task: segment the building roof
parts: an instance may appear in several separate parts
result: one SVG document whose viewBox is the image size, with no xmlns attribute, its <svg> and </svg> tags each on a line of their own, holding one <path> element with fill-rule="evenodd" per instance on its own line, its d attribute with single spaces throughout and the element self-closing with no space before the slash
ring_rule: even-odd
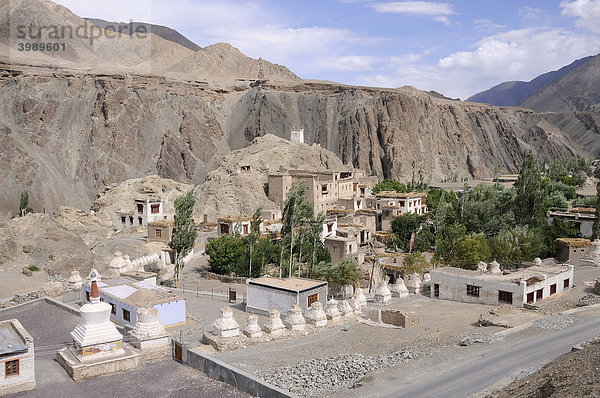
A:
<svg viewBox="0 0 600 398">
<path fill-rule="evenodd" d="M 356 241 L 356 238 L 354 237 L 333 236 L 332 236 L 329 236 L 325 238 L 325 241 L 336 241 L 341 242 Z"/>
<path fill-rule="evenodd" d="M 513 283 L 520 284 L 521 281 L 527 281 L 529 285 L 537 281 L 543 280 L 543 275 L 550 276 L 558 275 L 568 271 L 568 266 L 560 265 L 556 265 L 552 266 L 533 266 L 512 271 L 494 274 L 477 271 L 451 267 L 442 267 L 430 271 L 430 275 L 439 274 L 448 274 L 473 278 L 485 281 L 495 281 L 500 283 L 515 284 Z"/>
<path fill-rule="evenodd" d="M 253 217 L 243 214 L 232 214 L 234 215 L 229 215 L 222 217 L 218 218 L 218 222 L 221 223 L 233 223 L 241 221 L 251 221 Z"/>
<path fill-rule="evenodd" d="M 160 228 L 174 227 L 175 223 L 173 219 L 164 219 L 160 220 L 151 222 L 148 223 L 148 226 L 153 227 L 162 227 Z"/>
<path fill-rule="evenodd" d="M 284 290 L 299 293 L 308 290 L 327 285 L 326 281 L 315 280 L 295 277 L 289 278 L 261 277 L 262 278 L 248 279 L 247 284 L 252 284 L 264 286 L 280 290 Z"/>
<path fill-rule="evenodd" d="M 169 290 L 161 286 L 152 284 L 145 281 L 137 281 L 127 278 L 114 278 L 116 279 L 105 280 L 98 282 L 98 287 L 101 293 L 114 299 L 137 308 L 146 305 L 154 305 L 181 300 Z"/>
<path fill-rule="evenodd" d="M 587 247 L 591 245 L 591 241 L 589 239 L 579 238 L 558 238 L 557 237 L 556 242 L 559 246 L 567 247 L 571 247 L 578 248 Z"/>
<path fill-rule="evenodd" d="M 2 322 L 0 324 L 0 355 L 2 355 L 20 352 L 29 350 L 27 344 L 13 326 L 13 320 L 8 321 Z"/>
<path fill-rule="evenodd" d="M 419 193 L 415 192 L 407 193 L 400 193 L 393 191 L 382 191 L 378 193 L 375 196 L 379 198 L 402 198 L 406 199 L 413 198 L 423 198 L 427 196 L 427 194 L 425 193 Z"/>
</svg>

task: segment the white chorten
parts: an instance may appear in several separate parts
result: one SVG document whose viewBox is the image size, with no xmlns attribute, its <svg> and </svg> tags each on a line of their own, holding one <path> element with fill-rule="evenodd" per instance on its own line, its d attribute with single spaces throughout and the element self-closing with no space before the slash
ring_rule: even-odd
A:
<svg viewBox="0 0 600 398">
<path fill-rule="evenodd" d="M 365 296 L 362 288 L 358 287 L 355 291 L 354 296 L 358 301 L 360 305 L 361 308 L 367 306 L 367 300 L 366 296 Z"/>
<path fill-rule="evenodd" d="M 263 333 L 262 330 L 258 324 L 258 318 L 256 315 L 252 314 L 248 316 L 248 318 L 247 325 L 243 332 L 245 335 L 251 338 L 258 338 L 262 337 Z"/>
<path fill-rule="evenodd" d="M 341 314 L 338 308 L 338 302 L 332 297 L 327 303 L 327 305 L 325 311 L 328 320 L 334 321 L 340 319 L 341 315 Z"/>
<path fill-rule="evenodd" d="M 389 279 L 387 276 L 386 278 L 381 280 L 381 281 L 376 287 L 374 291 L 374 297 L 376 302 L 379 303 L 384 303 L 388 302 L 391 298 L 392 294 L 388 286 L 388 283 Z"/>
<path fill-rule="evenodd" d="M 306 318 L 307 322 L 317 327 L 324 327 L 327 323 L 327 316 L 324 310 L 323 311 L 323 306 L 321 302 L 318 301 L 313 303 L 306 313 Z"/>
<path fill-rule="evenodd" d="M 269 313 L 269 318 L 264 325 L 264 329 L 269 335 L 273 336 L 277 336 L 283 334 L 285 327 L 280 317 L 280 312 L 276 309 L 272 309 Z"/>
<path fill-rule="evenodd" d="M 289 329 L 294 330 L 304 330 L 305 328 L 306 321 L 302 314 L 301 308 L 297 305 L 293 305 L 288 312 L 284 323 Z"/>
<path fill-rule="evenodd" d="M 338 309 L 342 316 L 347 317 L 354 315 L 354 311 L 350 304 L 347 300 L 343 300 L 338 303 Z"/>
<path fill-rule="evenodd" d="M 235 337 L 239 336 L 239 326 L 237 322 L 233 317 L 233 313 L 230 307 L 226 306 L 221 309 L 221 317 L 216 320 L 212 325 L 214 334 L 221 337 Z"/>
<path fill-rule="evenodd" d="M 493 260 L 489 265 L 488 271 L 493 274 L 503 273 L 502 272 L 502 270 L 500 268 L 500 264 L 495 260 Z"/>
<path fill-rule="evenodd" d="M 79 271 L 75 270 L 73 270 L 68 280 L 69 286 L 73 289 L 79 290 L 82 287 L 83 281 L 79 273 Z"/>
<path fill-rule="evenodd" d="M 114 324 L 110 321 L 111 305 L 100 301 L 97 283 L 98 276 L 96 270 L 93 268 L 90 274 L 91 284 L 91 288 L 90 303 L 83 305 L 80 309 L 81 321 L 71 333 L 78 354 L 84 357 L 96 354 L 122 352 L 121 344 L 123 337 Z"/>
<path fill-rule="evenodd" d="M 392 294 L 392 297 L 399 298 L 408 297 L 409 295 L 409 291 L 405 285 L 403 279 L 399 277 L 398 277 L 395 284 L 391 285 L 390 290 Z"/>
</svg>

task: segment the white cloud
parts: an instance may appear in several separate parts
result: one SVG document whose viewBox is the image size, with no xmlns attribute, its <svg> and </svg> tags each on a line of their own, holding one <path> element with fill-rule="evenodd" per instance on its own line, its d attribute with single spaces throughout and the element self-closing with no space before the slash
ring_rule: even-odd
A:
<svg viewBox="0 0 600 398">
<path fill-rule="evenodd" d="M 484 32 L 488 32 L 488 33 L 497 31 L 502 29 L 505 28 L 505 25 L 495 24 L 492 20 L 485 18 L 481 19 L 477 19 L 473 21 L 474 27 L 479 31 Z"/>
<path fill-rule="evenodd" d="M 571 1 L 563 0 L 560 4 L 562 15 L 568 16 L 576 18 L 576 26 L 583 29 L 593 32 L 600 33 L 600 0 L 579 0 Z"/>
<path fill-rule="evenodd" d="M 379 13 L 390 13 L 435 16 L 445 16 L 454 15 L 455 13 L 450 3 L 418 1 L 401 1 L 403 2 L 376 3 L 369 5 Z"/>
<path fill-rule="evenodd" d="M 345 72 L 362 72 L 371 71 L 376 68 L 379 63 L 382 62 L 382 58 L 365 55 L 344 55 L 340 56 L 326 56 L 318 57 L 310 62 L 315 71 L 322 70 Z"/>
</svg>

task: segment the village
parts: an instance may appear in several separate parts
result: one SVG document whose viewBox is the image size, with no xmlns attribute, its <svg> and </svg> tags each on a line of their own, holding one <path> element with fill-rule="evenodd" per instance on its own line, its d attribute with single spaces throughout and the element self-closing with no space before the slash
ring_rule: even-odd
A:
<svg viewBox="0 0 600 398">
<path fill-rule="evenodd" d="M 314 169 L 292 165 L 262 172 L 268 206 L 251 209 L 254 214 L 187 214 L 193 231 L 192 246 L 183 251 L 176 245 L 177 227 L 185 228 L 175 200 L 154 193 L 140 194 L 110 214 L 113 232 L 149 249 L 141 255 L 116 250 L 107 262 L 72 270 L 53 294 L 2 297 L 0 313 L 0 395 L 29 391 L 38 397 L 61 383 L 70 382 L 68 390 L 80 395 L 92 381 L 109 389 L 112 378 L 129 371 L 160 390 L 159 381 L 151 381 L 152 373 L 201 371 L 187 381 L 187 391 L 198 391 L 194 377 L 208 377 L 222 382 L 203 392 L 213 396 L 348 396 L 376 395 L 386 391 L 380 382 L 400 373 L 418 386 L 423 378 L 435 376 L 422 370 L 449 364 L 454 356 L 504 349 L 525 336 L 566 328 L 574 323 L 597 316 L 600 299 L 600 240 L 592 240 L 595 222 L 594 210 L 579 205 L 549 209 L 543 215 L 546 225 L 569 224 L 568 236 L 552 235 L 553 255 L 542 258 L 514 257 L 512 251 L 525 250 L 516 242 L 508 246 L 509 254 L 495 248 L 493 239 L 485 252 L 459 250 L 467 239 L 478 240 L 475 233 L 450 243 L 449 255 L 440 258 L 442 226 L 435 223 L 457 204 L 462 211 L 467 196 L 481 188 L 501 191 L 518 183 L 519 176 L 498 176 L 475 187 L 473 183 L 428 185 L 412 176 L 411 189 L 348 166 L 335 169 Z M 256 172 L 250 164 L 238 163 L 230 175 L 243 177 Z M 305 146 L 302 128 L 290 131 L 290 145 Z M 496 259 L 490 253 L 506 254 Z"/>
</svg>

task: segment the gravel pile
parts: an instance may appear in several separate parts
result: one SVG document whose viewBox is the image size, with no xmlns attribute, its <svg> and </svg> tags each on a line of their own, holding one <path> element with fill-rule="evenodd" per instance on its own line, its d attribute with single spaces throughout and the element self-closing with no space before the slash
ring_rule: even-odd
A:
<svg viewBox="0 0 600 398">
<path fill-rule="evenodd" d="M 592 305 L 600 303 L 600 296 L 593 294 L 588 293 L 577 301 L 575 305 L 576 307 L 580 307 Z"/>
<path fill-rule="evenodd" d="M 559 314 L 539 319 L 534 322 L 533 325 L 538 328 L 544 330 L 557 330 L 566 328 L 572 326 L 574 323 L 574 319 L 571 315 Z"/>
<path fill-rule="evenodd" d="M 361 354 L 356 354 L 307 360 L 292 366 L 284 367 L 271 372 L 259 372 L 258 376 L 264 380 L 280 388 L 304 397 L 320 397 L 344 387 L 350 387 L 362 379 L 368 373 L 375 370 L 389 367 L 409 361 L 413 356 L 407 351 L 399 351 L 388 355 L 372 356 L 365 356 Z"/>
</svg>

